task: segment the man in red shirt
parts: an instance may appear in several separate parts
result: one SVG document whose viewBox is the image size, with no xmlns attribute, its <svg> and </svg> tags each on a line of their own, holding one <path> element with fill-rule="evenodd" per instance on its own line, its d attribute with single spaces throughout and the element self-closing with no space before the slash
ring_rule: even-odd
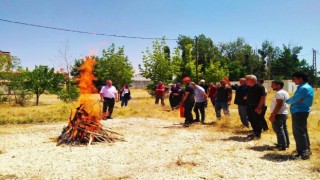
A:
<svg viewBox="0 0 320 180">
<path fill-rule="evenodd" d="M 216 97 L 217 86 L 213 85 L 215 84 L 211 82 L 209 88 L 208 92 L 208 96 L 210 99 L 214 108 L 215 105 L 215 101 Z"/>
<path fill-rule="evenodd" d="M 165 91 L 166 87 L 163 85 L 162 81 L 159 81 L 158 85 L 156 87 L 155 91 L 155 95 L 156 99 L 155 100 L 155 104 L 159 104 L 159 98 L 161 101 L 161 105 L 163 106 L 165 105 L 164 101 Z"/>
</svg>

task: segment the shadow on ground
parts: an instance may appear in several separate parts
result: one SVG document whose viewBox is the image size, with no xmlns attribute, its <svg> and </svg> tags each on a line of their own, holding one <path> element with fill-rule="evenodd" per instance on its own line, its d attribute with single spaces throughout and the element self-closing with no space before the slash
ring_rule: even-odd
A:
<svg viewBox="0 0 320 180">
<path fill-rule="evenodd" d="M 234 134 L 238 134 L 247 135 L 253 132 L 251 131 L 253 130 L 243 129 L 240 129 L 233 131 Z"/>
<path fill-rule="evenodd" d="M 232 141 L 243 142 L 247 142 L 248 140 L 246 136 L 231 136 L 231 137 L 224 139 L 220 139 L 223 141 Z"/>
<path fill-rule="evenodd" d="M 270 153 L 266 154 L 260 158 L 262 159 L 274 162 L 282 162 L 289 161 L 291 156 L 292 155 L 286 154 L 281 154 L 273 153 Z"/>
<path fill-rule="evenodd" d="M 257 146 L 249 147 L 248 149 L 261 152 L 266 151 L 271 151 L 275 150 L 274 146 L 267 145 L 263 145 L 261 146 Z"/>
</svg>

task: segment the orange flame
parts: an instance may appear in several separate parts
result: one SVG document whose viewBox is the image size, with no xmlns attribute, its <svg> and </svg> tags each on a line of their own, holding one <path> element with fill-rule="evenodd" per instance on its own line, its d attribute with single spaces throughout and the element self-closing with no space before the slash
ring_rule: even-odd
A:
<svg viewBox="0 0 320 180">
<path fill-rule="evenodd" d="M 93 74 L 94 66 L 96 63 L 96 61 L 91 57 L 86 57 L 84 60 L 84 61 L 83 65 L 80 66 L 80 70 L 79 83 L 78 81 L 81 94 L 92 94 L 97 93 L 97 90 L 93 84 L 93 81 L 97 79 L 96 78 Z"/>
<path fill-rule="evenodd" d="M 81 94 L 79 100 L 79 104 L 84 104 L 85 106 L 86 112 L 87 110 L 90 115 L 97 116 L 95 117 L 101 116 L 99 112 L 101 108 L 96 106 L 99 102 L 99 96 L 97 96 L 98 91 L 92 82 L 97 79 L 96 78 L 93 74 L 94 66 L 96 62 L 91 56 L 84 58 L 84 62 L 80 67 L 80 74 L 78 80 L 78 85 L 80 89 Z M 87 109 L 90 108 L 92 109 Z"/>
</svg>

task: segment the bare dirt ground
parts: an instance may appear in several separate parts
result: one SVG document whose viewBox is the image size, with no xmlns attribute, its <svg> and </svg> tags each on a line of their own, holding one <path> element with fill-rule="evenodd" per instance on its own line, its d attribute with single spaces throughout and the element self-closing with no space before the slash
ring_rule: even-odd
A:
<svg viewBox="0 0 320 180">
<path fill-rule="evenodd" d="M 32 125 L 12 125 L 0 126 L 0 179 L 320 179 L 320 173 L 312 171 L 312 161 L 291 161 L 287 159 L 294 149 L 294 141 L 289 151 L 283 152 L 266 149 L 275 142 L 275 138 L 264 138 L 254 141 L 247 142 L 244 133 L 228 131 L 222 132 L 223 129 L 214 128 L 210 125 L 203 125 L 197 124 L 187 128 L 182 128 L 175 122 L 170 122 L 153 119 L 143 119 L 133 118 L 131 119 L 114 119 L 102 122 L 109 128 L 119 133 L 124 134 L 126 142 L 117 142 L 112 144 L 104 143 L 96 143 L 90 146 L 56 146 L 55 138 L 59 136 L 62 129 L 67 123 Z"/>
</svg>

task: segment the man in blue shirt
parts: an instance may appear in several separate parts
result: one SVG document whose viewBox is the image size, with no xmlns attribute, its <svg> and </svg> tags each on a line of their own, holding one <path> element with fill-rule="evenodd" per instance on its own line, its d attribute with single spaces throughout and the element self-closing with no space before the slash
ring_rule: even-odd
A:
<svg viewBox="0 0 320 180">
<path fill-rule="evenodd" d="M 302 72 L 297 72 L 292 75 L 292 81 L 297 85 L 298 85 L 297 89 L 292 97 L 285 102 L 291 104 L 290 109 L 292 116 L 292 126 L 294 138 L 296 142 L 296 146 L 297 154 L 290 159 L 301 159 L 305 160 L 310 158 L 311 151 L 310 150 L 310 144 L 309 137 L 307 129 L 307 119 L 311 110 L 309 109 L 312 105 L 314 97 L 314 91 L 312 87 L 308 83 L 308 75 Z"/>
</svg>

